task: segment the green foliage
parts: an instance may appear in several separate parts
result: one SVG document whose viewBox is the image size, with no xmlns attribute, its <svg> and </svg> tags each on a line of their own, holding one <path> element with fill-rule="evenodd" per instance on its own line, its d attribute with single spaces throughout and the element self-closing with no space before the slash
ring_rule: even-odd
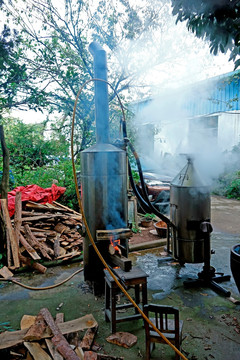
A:
<svg viewBox="0 0 240 360">
<path fill-rule="evenodd" d="M 144 213 L 144 217 L 143 215 L 144 219 L 148 220 L 152 220 L 155 219 L 155 215 L 154 214 L 146 213 L 145 215 Z"/>
<path fill-rule="evenodd" d="M 134 178 L 135 183 L 137 183 L 137 185 L 140 181 L 140 177 L 138 171 L 132 170 L 133 180 Z"/>
<path fill-rule="evenodd" d="M 46 165 L 51 165 L 55 162 L 65 157 L 68 152 L 69 145 L 66 143 L 65 138 L 52 132 L 50 139 L 45 139 L 46 124 L 42 123 L 38 124 L 25 124 L 20 120 L 7 117 L 4 121 L 6 143 L 10 153 L 10 167 L 14 169 L 14 173 L 23 176 L 25 171 Z M 0 153 L 1 155 L 1 148 Z"/>
<path fill-rule="evenodd" d="M 225 171 L 220 175 L 213 185 L 212 189 L 212 193 L 218 195 L 236 199 L 240 200 L 240 143 L 236 146 L 234 146 L 231 152 L 227 153 L 227 152 L 223 154 L 223 158 L 226 157 L 227 159 L 227 163 L 225 167 Z"/>
<path fill-rule="evenodd" d="M 233 180 L 231 181 L 226 191 L 226 196 L 229 198 L 233 198 L 239 200 L 240 200 L 240 171 L 239 171 L 235 173 L 234 176 Z"/>
<path fill-rule="evenodd" d="M 131 231 L 134 233 L 141 233 L 141 229 L 139 228 L 135 222 L 132 223 Z"/>
<path fill-rule="evenodd" d="M 45 105 L 46 100 L 44 90 L 40 90 L 34 81 L 31 71 L 27 65 L 26 61 L 22 61 L 21 57 L 24 45 L 21 41 L 21 37 L 16 30 L 11 30 L 5 23 L 0 38 L 0 115 L 7 110 L 20 107 L 26 103 L 28 108 L 37 109 L 41 109 L 41 107 Z"/>
<path fill-rule="evenodd" d="M 186 22 L 187 27 L 199 38 L 205 38 L 209 41 L 210 51 L 215 55 L 219 52 L 225 53 L 230 50 L 230 56 L 229 60 L 233 60 L 235 63 L 235 69 L 240 66 L 240 62 L 239 58 L 240 52 L 240 29 L 239 25 L 240 11 L 240 1 L 222 0 L 203 0 L 199 1 L 179 0 L 172 0 L 173 11 L 173 15 L 177 15 L 177 21 Z"/>
</svg>

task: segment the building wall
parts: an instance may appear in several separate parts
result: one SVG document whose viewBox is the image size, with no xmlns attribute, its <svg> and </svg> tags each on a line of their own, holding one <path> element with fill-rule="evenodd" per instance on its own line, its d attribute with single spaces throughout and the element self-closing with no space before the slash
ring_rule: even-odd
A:
<svg viewBox="0 0 240 360">
<path fill-rule="evenodd" d="M 238 145 L 240 142 L 240 113 L 221 113 L 220 115 L 219 113 L 218 126 L 218 145 L 219 147 L 222 151 L 227 150 L 231 150 L 233 146 Z"/>
</svg>

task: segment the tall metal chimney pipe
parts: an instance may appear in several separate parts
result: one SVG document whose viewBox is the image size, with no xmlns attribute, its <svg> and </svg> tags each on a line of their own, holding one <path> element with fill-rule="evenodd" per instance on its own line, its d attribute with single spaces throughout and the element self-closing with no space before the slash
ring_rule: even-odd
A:
<svg viewBox="0 0 240 360">
<path fill-rule="evenodd" d="M 96 131 L 96 140 L 97 144 L 104 143 L 109 143 L 109 115 L 108 92 L 108 86 L 106 82 L 100 81 L 95 81 L 95 109 Z M 93 56 L 94 60 L 94 78 L 98 79 L 102 79 L 107 81 L 107 62 L 106 53 L 102 46 L 96 42 L 92 42 L 89 46 L 89 50 Z"/>
</svg>

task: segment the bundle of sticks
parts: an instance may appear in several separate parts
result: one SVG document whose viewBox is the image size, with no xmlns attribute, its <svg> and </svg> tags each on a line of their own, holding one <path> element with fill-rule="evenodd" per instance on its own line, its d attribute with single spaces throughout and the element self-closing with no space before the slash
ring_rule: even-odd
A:
<svg viewBox="0 0 240 360">
<path fill-rule="evenodd" d="M 6 199 L 1 199 L 1 203 L 2 217 L 5 225 L 6 233 L 7 265 L 9 269 L 13 270 L 23 265 L 30 266 L 41 272 L 45 272 L 46 268 L 39 263 L 40 260 L 50 261 L 75 257 L 81 254 L 83 239 L 80 233 L 82 226 L 82 216 L 75 211 L 59 203 L 55 202 L 51 204 L 41 204 L 29 201 L 22 206 L 21 196 L 21 192 L 16 194 L 14 219 L 10 219 Z"/>
</svg>

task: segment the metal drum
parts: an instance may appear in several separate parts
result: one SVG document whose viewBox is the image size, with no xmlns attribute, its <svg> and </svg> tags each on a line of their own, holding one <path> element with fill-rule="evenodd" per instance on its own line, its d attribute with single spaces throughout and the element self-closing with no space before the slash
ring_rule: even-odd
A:
<svg viewBox="0 0 240 360">
<path fill-rule="evenodd" d="M 200 263 L 204 262 L 204 240 L 202 231 L 200 229 L 200 224 L 204 221 L 210 222 L 210 195 L 209 188 L 201 180 L 194 167 L 192 159 L 189 156 L 187 164 L 173 180 L 171 184 L 170 193 L 170 217 L 171 221 L 176 227 L 175 236 L 172 237 L 172 247 L 173 257 L 177 259 L 180 263 Z"/>
</svg>

